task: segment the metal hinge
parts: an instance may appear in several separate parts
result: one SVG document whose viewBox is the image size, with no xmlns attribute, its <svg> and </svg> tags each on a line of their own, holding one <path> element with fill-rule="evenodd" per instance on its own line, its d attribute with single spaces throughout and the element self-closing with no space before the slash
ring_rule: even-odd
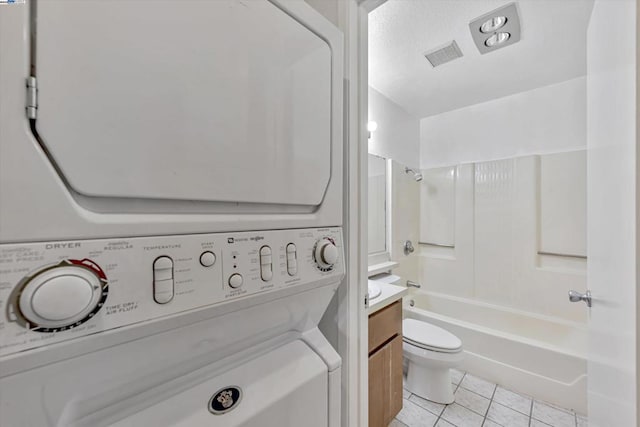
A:
<svg viewBox="0 0 640 427">
<path fill-rule="evenodd" d="M 38 100 L 37 97 L 37 84 L 36 77 L 32 76 L 27 78 L 26 86 L 27 90 L 26 110 L 26 114 L 28 119 L 36 119 L 37 117 Z"/>
<path fill-rule="evenodd" d="M 368 291 L 365 295 L 365 309 L 369 308 L 369 296 Z"/>
</svg>

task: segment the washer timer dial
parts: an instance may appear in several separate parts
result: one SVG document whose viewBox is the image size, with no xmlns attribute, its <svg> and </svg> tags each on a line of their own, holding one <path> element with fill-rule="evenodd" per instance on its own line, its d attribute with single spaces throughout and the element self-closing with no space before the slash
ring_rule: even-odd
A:
<svg viewBox="0 0 640 427">
<path fill-rule="evenodd" d="M 313 256 L 318 268 L 322 271 L 332 271 L 334 264 L 339 260 L 339 251 L 332 238 L 322 238 L 316 242 L 313 252 Z"/>
<path fill-rule="evenodd" d="M 56 332 L 73 328 L 85 322 L 94 316 L 102 308 L 108 293 L 107 280 L 103 271 L 92 261 L 86 260 L 66 260 L 56 265 L 46 267 L 25 278 L 17 296 L 17 310 L 26 323 L 27 328 L 39 332 Z"/>
</svg>

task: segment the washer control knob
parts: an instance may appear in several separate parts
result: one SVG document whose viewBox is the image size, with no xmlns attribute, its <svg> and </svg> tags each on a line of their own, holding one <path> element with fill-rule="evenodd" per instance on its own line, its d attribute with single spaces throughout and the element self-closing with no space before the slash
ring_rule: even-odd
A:
<svg viewBox="0 0 640 427">
<path fill-rule="evenodd" d="M 230 287 L 235 289 L 241 287 L 243 283 L 243 278 L 241 274 L 235 273 L 230 276 L 228 280 L 228 283 Z"/>
<path fill-rule="evenodd" d="M 339 251 L 337 247 L 332 240 L 327 238 L 323 238 L 317 242 L 314 255 L 316 262 L 321 269 L 328 269 L 332 268 L 334 264 L 338 261 L 339 257 Z"/>
<path fill-rule="evenodd" d="M 210 267 L 214 265 L 216 261 L 216 256 L 213 252 L 209 251 L 205 251 L 207 252 L 203 252 L 200 256 L 200 264 L 205 267 Z"/>
<path fill-rule="evenodd" d="M 17 301 L 20 313 L 27 322 L 29 328 L 41 332 L 52 332 L 69 329 L 79 325 L 93 316 L 102 306 L 107 296 L 106 279 L 102 270 L 89 260 L 78 261 L 70 260 L 55 266 L 46 268 L 29 277 L 20 291 Z"/>
</svg>

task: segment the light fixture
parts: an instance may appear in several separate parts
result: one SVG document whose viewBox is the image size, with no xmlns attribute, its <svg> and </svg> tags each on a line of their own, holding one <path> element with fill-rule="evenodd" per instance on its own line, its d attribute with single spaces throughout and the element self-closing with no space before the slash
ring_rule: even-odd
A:
<svg viewBox="0 0 640 427">
<path fill-rule="evenodd" d="M 510 3 L 476 18 L 469 23 L 469 28 L 474 42 L 480 53 L 484 55 L 498 50 L 516 43 L 521 40 L 521 28 L 517 3 Z"/>
<path fill-rule="evenodd" d="M 511 37 L 510 33 L 506 32 L 497 32 L 499 33 L 495 33 L 488 38 L 485 42 L 486 46 L 491 48 L 501 44 L 507 41 Z"/>
<path fill-rule="evenodd" d="M 373 121 L 369 121 L 366 126 L 368 133 L 368 139 L 370 139 L 372 135 L 372 133 L 376 131 L 378 126 L 377 122 Z"/>
<path fill-rule="evenodd" d="M 481 26 L 479 30 L 483 33 L 492 33 L 503 27 L 507 21 L 507 17 L 503 16 L 495 16 L 485 21 Z"/>
</svg>

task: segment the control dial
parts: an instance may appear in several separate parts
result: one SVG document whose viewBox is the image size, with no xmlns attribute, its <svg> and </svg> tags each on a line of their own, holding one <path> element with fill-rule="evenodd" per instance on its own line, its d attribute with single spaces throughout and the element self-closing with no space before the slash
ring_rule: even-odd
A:
<svg viewBox="0 0 640 427">
<path fill-rule="evenodd" d="M 317 241 L 314 250 L 314 258 L 319 269 L 323 271 L 329 271 L 333 269 L 334 264 L 338 261 L 339 257 L 339 251 L 333 240 L 329 238 L 324 238 Z"/>
<path fill-rule="evenodd" d="M 19 311 L 30 329 L 39 332 L 55 332 L 73 328 L 92 318 L 104 304 L 108 292 L 106 276 L 99 266 L 89 260 L 66 260 L 58 264 L 44 268 L 26 277 L 17 297 L 17 303 Z"/>
</svg>

